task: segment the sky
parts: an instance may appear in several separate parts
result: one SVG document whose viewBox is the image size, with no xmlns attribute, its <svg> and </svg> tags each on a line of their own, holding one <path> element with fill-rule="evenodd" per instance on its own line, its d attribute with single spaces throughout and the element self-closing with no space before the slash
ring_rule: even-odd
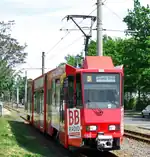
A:
<svg viewBox="0 0 150 157">
<path fill-rule="evenodd" d="M 23 73 L 25 72 L 23 68 L 27 68 L 27 73 L 28 77 L 33 79 L 41 75 L 41 69 L 36 70 L 33 68 L 41 68 L 42 62 L 41 58 L 43 50 L 46 54 L 45 59 L 45 72 L 46 72 L 56 67 L 59 63 L 64 62 L 64 57 L 68 54 L 75 55 L 81 52 L 84 48 L 84 38 L 82 32 L 78 30 L 76 31 L 72 31 L 66 36 L 67 31 L 64 29 L 72 29 L 77 28 L 71 20 L 67 21 L 66 19 L 62 20 L 66 15 L 89 15 L 92 11 L 91 15 L 96 16 L 96 0 L 0 0 L 0 17 L 1 21 L 15 20 L 15 24 L 12 28 L 12 36 L 18 40 L 21 45 L 25 43 L 29 46 L 24 51 L 28 53 L 26 60 L 26 64 L 21 65 L 17 67 L 17 70 L 21 70 Z M 123 30 L 127 29 L 126 24 L 122 20 L 127 14 L 127 9 L 133 9 L 133 0 L 104 0 L 103 12 L 102 16 L 103 28 L 109 30 L 102 33 L 109 35 L 113 37 L 125 37 Z M 80 19 L 76 21 L 83 27 L 90 26 L 90 20 L 84 20 Z M 150 4 L 150 0 L 141 0 L 142 5 Z M 96 31 L 92 31 L 92 39 L 95 40 L 96 38 Z M 93 27 L 96 28 L 96 21 Z M 110 31 L 112 30 L 122 30 L 120 31 Z M 61 27 L 65 30 L 60 31 Z"/>
</svg>

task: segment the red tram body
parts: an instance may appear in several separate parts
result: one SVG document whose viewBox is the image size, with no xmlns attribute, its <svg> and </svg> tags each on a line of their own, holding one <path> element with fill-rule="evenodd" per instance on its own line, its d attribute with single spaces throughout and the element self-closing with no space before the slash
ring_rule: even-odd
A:
<svg viewBox="0 0 150 157">
<path fill-rule="evenodd" d="M 114 67 L 111 57 L 101 56 L 86 56 L 82 68 L 76 68 L 67 64 L 64 66 L 59 67 L 48 72 L 32 81 L 32 86 L 30 82 L 28 93 L 28 118 L 33 126 L 39 129 L 40 131 L 48 133 L 51 136 L 55 136 L 65 148 L 76 147 L 85 147 L 96 148 L 99 150 L 119 150 L 123 139 L 124 129 L 123 119 L 124 115 L 123 98 L 123 81 L 124 75 L 122 67 Z"/>
</svg>

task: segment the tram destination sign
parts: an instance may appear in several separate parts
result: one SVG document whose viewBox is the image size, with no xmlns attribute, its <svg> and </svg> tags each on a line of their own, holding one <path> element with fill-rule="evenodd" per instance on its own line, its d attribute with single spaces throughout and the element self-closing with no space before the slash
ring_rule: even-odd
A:
<svg viewBox="0 0 150 157">
<path fill-rule="evenodd" d="M 100 74 L 94 73 L 96 74 L 91 73 L 93 74 L 89 73 L 85 73 L 83 77 L 84 78 L 84 82 L 87 83 L 114 83 L 119 82 L 119 74 Z"/>
<path fill-rule="evenodd" d="M 96 76 L 96 82 L 116 82 L 115 76 L 110 76 L 106 75 L 108 76 Z"/>
</svg>

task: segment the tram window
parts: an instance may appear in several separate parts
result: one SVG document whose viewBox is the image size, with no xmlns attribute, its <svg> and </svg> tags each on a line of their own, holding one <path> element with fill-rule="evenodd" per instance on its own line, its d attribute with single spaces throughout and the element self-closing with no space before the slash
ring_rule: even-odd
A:
<svg viewBox="0 0 150 157">
<path fill-rule="evenodd" d="M 78 106 L 82 106 L 82 89 L 81 86 L 82 88 L 81 83 L 81 74 L 77 74 L 76 77 L 76 105 Z"/>
<path fill-rule="evenodd" d="M 64 90 L 63 85 L 60 90 L 60 94 L 61 92 L 60 97 L 60 121 L 63 122 L 64 120 L 64 113 L 63 106 L 63 102 L 65 98 L 64 97 L 65 93 L 64 95 Z"/>
<path fill-rule="evenodd" d="M 52 80 L 52 105 L 55 106 L 55 100 L 56 102 L 55 98 L 56 96 L 55 89 L 55 80 Z"/>
<path fill-rule="evenodd" d="M 121 103 L 122 101 L 121 105 L 124 106 L 124 76 L 122 76 L 122 88 L 121 86 L 122 90 L 121 89 L 122 93 L 122 98 Z"/>
<path fill-rule="evenodd" d="M 62 95 L 63 98 L 66 104 L 68 101 L 68 80 L 67 76 L 64 80 L 63 84 Z"/>
<path fill-rule="evenodd" d="M 55 82 L 55 97 L 56 95 L 55 100 L 55 105 L 58 107 L 60 103 L 60 79 L 56 79 Z"/>
<path fill-rule="evenodd" d="M 47 108 L 48 112 L 48 116 L 50 117 L 51 116 L 51 112 L 52 98 L 52 94 L 51 96 L 52 92 L 52 89 L 48 89 L 47 94 L 47 98 L 48 110 Z"/>
<path fill-rule="evenodd" d="M 36 113 L 37 103 L 37 92 L 34 92 L 34 110 Z"/>
<path fill-rule="evenodd" d="M 37 99 L 36 103 L 37 107 L 37 111 L 36 109 L 37 113 L 40 113 L 40 103 L 41 105 L 40 98 L 40 92 L 38 90 L 37 94 L 37 98 L 35 99 Z"/>
<path fill-rule="evenodd" d="M 68 78 L 65 78 L 63 82 L 63 84 L 60 89 L 60 121 L 63 122 L 64 122 L 65 117 L 65 113 L 64 115 L 65 112 L 64 109 L 64 105 L 67 101 L 68 100 L 67 93 L 68 82 Z"/>
<path fill-rule="evenodd" d="M 51 95 L 51 89 L 48 89 L 47 102 L 49 106 L 50 106 L 52 102 Z"/>
<path fill-rule="evenodd" d="M 45 91 L 41 90 L 43 91 L 36 91 L 35 95 L 34 99 L 35 97 L 34 102 L 34 109 L 37 114 L 38 112 L 38 114 L 43 112 L 44 108 L 44 93 L 43 92 Z"/>
<path fill-rule="evenodd" d="M 72 76 L 68 76 L 68 107 L 71 108 L 74 106 L 74 77 Z"/>
</svg>

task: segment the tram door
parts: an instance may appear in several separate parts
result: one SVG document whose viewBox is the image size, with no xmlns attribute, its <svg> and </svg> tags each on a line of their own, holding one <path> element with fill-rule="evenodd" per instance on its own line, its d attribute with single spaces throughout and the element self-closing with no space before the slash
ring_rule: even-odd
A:
<svg viewBox="0 0 150 157">
<path fill-rule="evenodd" d="M 82 142 L 81 129 L 81 111 L 82 105 L 80 99 L 82 98 L 81 93 L 81 87 L 80 89 L 81 81 L 81 75 L 79 74 L 75 74 L 77 75 L 71 76 L 68 79 L 68 95 L 67 112 L 67 129 L 68 145 L 71 146 L 76 147 L 80 147 Z"/>
<path fill-rule="evenodd" d="M 61 100 L 60 107 L 60 124 L 61 128 L 60 135 L 60 140 L 63 145 L 67 147 L 68 146 L 80 146 L 81 142 L 80 119 L 80 109 L 76 108 L 75 94 L 76 92 L 76 77 L 74 76 L 67 76 L 69 77 L 65 79 L 64 82 L 62 90 Z M 78 120 L 78 124 L 73 120 L 75 120 L 75 116 Z M 78 128 L 77 131 L 74 131 L 74 128 Z M 77 115 L 73 116 L 74 113 L 79 115 Z"/>
<path fill-rule="evenodd" d="M 67 78 L 63 78 L 61 81 L 60 96 L 60 126 L 59 139 L 62 145 L 65 145 L 63 146 L 67 147 L 67 141 L 66 126 L 66 109 L 67 99 L 68 91 L 67 93 L 68 85 L 68 78 L 66 77 Z"/>
</svg>

